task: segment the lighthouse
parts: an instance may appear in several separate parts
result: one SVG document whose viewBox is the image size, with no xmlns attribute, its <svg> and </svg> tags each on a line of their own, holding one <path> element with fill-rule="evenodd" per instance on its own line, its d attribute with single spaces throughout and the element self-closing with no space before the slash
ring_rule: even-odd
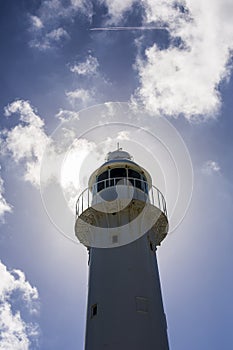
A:
<svg viewBox="0 0 233 350">
<path fill-rule="evenodd" d="M 105 163 L 90 175 L 88 186 L 77 199 L 76 210 L 75 233 L 80 242 L 87 247 L 89 254 L 89 272 L 85 346 L 85 350 L 168 350 L 167 324 L 163 306 L 159 274 L 156 255 L 156 250 L 168 233 L 168 220 L 165 200 L 161 192 L 153 185 L 151 176 L 143 167 L 134 162 L 132 156 L 127 152 L 118 147 L 118 149 L 108 153 Z"/>
</svg>

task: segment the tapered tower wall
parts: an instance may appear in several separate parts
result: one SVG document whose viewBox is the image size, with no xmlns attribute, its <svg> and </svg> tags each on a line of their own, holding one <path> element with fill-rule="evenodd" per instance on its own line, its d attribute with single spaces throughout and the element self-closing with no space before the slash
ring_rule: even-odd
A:
<svg viewBox="0 0 233 350">
<path fill-rule="evenodd" d="M 86 332 L 85 350 L 168 350 L 167 324 L 163 306 L 159 275 L 156 254 L 156 248 L 166 236 L 168 231 L 168 225 L 166 205 L 164 198 L 160 191 L 152 185 L 152 181 L 148 172 L 133 161 L 128 153 L 119 149 L 109 154 L 107 161 L 91 175 L 88 188 L 81 194 L 77 202 L 75 231 L 78 238 L 89 250 L 89 275 Z"/>
<path fill-rule="evenodd" d="M 164 313 L 156 255 L 150 242 L 147 233 L 143 237 L 129 244 L 114 249 L 96 248 L 90 248 L 89 275 L 89 288 L 87 312 L 86 337 L 85 350 L 100 350 L 104 349 L 119 350 L 127 350 L 131 349 L 136 350 L 167 350 L 168 346 L 166 318 Z"/>
</svg>

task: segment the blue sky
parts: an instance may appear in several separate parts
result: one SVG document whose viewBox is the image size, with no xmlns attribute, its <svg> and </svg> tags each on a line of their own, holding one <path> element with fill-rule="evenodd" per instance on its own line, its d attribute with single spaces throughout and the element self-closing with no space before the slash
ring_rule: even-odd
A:
<svg viewBox="0 0 233 350">
<path fill-rule="evenodd" d="M 179 132 L 186 144 L 193 163 L 194 184 L 191 204 L 181 224 L 166 238 L 158 252 L 164 304 L 167 317 L 170 348 L 174 350 L 232 349 L 233 345 L 232 325 L 233 321 L 232 295 L 233 291 L 232 269 L 233 263 L 232 210 L 233 206 L 232 119 L 233 100 L 232 59 L 233 28 L 232 24 L 233 6 L 231 0 L 189 0 L 183 1 L 153 0 L 103 0 L 95 1 L 73 0 L 49 0 L 33 1 L 14 0 L 0 3 L 0 60 L 1 92 L 0 105 L 1 144 L 0 165 L 0 349 L 40 349 L 45 350 L 82 349 L 84 341 L 87 286 L 87 254 L 85 248 L 64 237 L 57 229 L 46 213 L 43 194 L 47 187 L 40 178 L 40 169 L 44 169 L 43 155 L 54 135 L 59 138 L 61 127 L 77 120 L 78 133 L 99 123 L 95 108 L 86 114 L 77 112 L 88 107 L 109 102 L 126 102 L 145 108 L 145 118 L 140 118 L 140 125 L 156 133 L 156 116 L 169 121 Z M 160 159 L 153 144 L 153 156 L 146 155 L 142 145 L 150 140 L 136 140 L 136 134 L 129 130 L 107 129 L 98 132 L 98 128 L 78 144 L 73 136 L 64 141 L 72 144 L 59 176 L 67 207 L 72 206 L 80 188 L 76 186 L 74 176 L 77 162 L 83 186 L 87 186 L 88 175 L 100 164 L 106 153 L 112 149 L 118 140 L 132 151 L 137 142 L 135 160 L 152 172 L 160 167 L 149 159 Z M 91 28 L 112 26 L 139 27 L 157 27 L 161 29 L 111 31 L 90 31 Z M 63 231 L 74 225 L 74 215 L 70 210 Z M 57 154 L 53 148 L 48 168 L 55 168 Z M 55 196 L 46 198 L 50 210 L 58 204 Z M 154 174 L 154 184 L 162 189 L 164 184 L 159 175 Z M 172 175 L 164 174 L 168 187 L 172 184 Z M 165 158 L 161 172 L 167 167 Z M 64 232 L 73 237 L 73 232 Z"/>
</svg>

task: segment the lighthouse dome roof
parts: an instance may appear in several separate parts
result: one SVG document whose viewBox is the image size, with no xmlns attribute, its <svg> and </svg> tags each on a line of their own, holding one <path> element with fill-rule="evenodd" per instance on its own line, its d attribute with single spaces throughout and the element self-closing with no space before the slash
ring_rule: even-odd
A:
<svg viewBox="0 0 233 350">
<path fill-rule="evenodd" d="M 127 152 L 122 150 L 123 149 L 117 149 L 117 150 L 110 152 L 107 154 L 107 159 L 106 157 L 107 162 L 114 160 L 132 160 L 132 156 Z"/>
</svg>

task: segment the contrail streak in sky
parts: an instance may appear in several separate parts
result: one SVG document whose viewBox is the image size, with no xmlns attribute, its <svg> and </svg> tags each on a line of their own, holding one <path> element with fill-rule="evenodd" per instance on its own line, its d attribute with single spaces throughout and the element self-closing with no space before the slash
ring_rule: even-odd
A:
<svg viewBox="0 0 233 350">
<path fill-rule="evenodd" d="M 129 27 L 105 27 L 91 28 L 90 31 L 116 31 L 133 30 L 169 30 L 165 27 L 135 27 L 131 27 L 127 26 Z"/>
</svg>

